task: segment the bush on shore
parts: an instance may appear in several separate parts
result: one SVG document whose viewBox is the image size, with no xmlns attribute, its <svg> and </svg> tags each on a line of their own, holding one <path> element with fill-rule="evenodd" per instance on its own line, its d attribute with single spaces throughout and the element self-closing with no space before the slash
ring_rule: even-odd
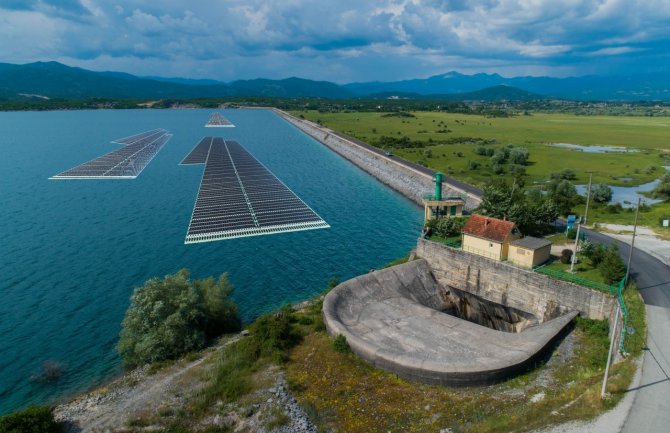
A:
<svg viewBox="0 0 670 433">
<path fill-rule="evenodd" d="M 202 348 L 208 340 L 227 332 L 240 330 L 240 321 L 236 306 L 230 298 L 233 288 L 225 273 L 216 281 L 212 278 L 192 281 L 189 277 L 189 270 L 183 269 L 162 279 L 152 278 L 141 287 L 135 289 L 131 299 L 131 303 L 123 320 L 118 350 L 125 364 L 130 367 L 147 362 L 153 362 L 176 358 L 185 353 Z"/>
<path fill-rule="evenodd" d="M 58 433 L 62 430 L 60 423 L 56 422 L 50 408 L 42 406 L 33 406 L 24 410 L 0 417 L 0 433 Z"/>
</svg>

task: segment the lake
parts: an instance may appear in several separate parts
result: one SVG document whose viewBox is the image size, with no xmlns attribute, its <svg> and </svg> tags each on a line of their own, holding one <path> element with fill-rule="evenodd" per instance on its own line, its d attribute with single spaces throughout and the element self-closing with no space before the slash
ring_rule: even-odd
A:
<svg viewBox="0 0 670 433">
<path fill-rule="evenodd" d="M 1 170 L 0 211 L 0 270 L 3 276 L 0 289 L 0 415 L 30 404 L 50 403 L 104 382 L 122 371 L 116 349 L 120 325 L 133 289 L 152 276 L 162 276 L 187 267 L 196 279 L 227 272 L 236 289 L 234 297 L 246 322 L 283 304 L 310 298 L 322 291 L 331 277 L 347 279 L 381 266 L 407 253 L 414 246 L 422 225 L 422 210 L 267 110 L 219 110 L 236 128 L 203 128 L 212 110 L 110 110 L 0 113 Z M 177 165 L 201 138 L 210 134 L 238 141 L 314 210 L 332 227 L 326 229 L 244 238 L 209 243 L 184 245 L 184 240 L 204 166 L 181 166 Z M 51 176 L 120 147 L 109 141 L 156 128 L 164 128 L 174 135 L 136 180 L 47 180 Z M 31 375 L 39 374 L 44 360 L 63 364 L 66 373 L 54 384 L 31 382 Z"/>
</svg>

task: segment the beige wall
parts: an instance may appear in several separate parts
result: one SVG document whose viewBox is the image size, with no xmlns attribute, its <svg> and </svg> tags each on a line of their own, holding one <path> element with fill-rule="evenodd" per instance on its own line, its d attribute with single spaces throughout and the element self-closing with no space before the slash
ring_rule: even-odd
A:
<svg viewBox="0 0 670 433">
<path fill-rule="evenodd" d="M 475 254 L 497 260 L 501 260 L 501 253 L 503 253 L 503 245 L 499 243 L 465 234 L 463 236 L 463 250 Z"/>
<path fill-rule="evenodd" d="M 508 257 L 508 260 L 516 265 L 528 268 L 533 268 L 547 261 L 550 257 L 551 245 L 547 245 L 547 246 L 534 250 L 514 246 L 510 246 L 509 249 L 510 253 Z"/>
<path fill-rule="evenodd" d="M 545 320 L 553 318 L 564 308 L 578 311 L 582 314 L 593 319 L 612 319 L 616 300 L 613 296 L 582 286 L 559 280 L 506 263 L 492 260 L 435 242 L 419 239 L 417 245 L 416 255 L 427 260 L 436 279 L 442 284 L 460 289 L 497 303 L 532 312 Z"/>
</svg>

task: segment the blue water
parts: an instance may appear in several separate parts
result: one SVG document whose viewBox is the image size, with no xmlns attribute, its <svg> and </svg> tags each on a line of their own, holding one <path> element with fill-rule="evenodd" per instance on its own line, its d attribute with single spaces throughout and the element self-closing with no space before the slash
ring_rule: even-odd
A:
<svg viewBox="0 0 670 433">
<path fill-rule="evenodd" d="M 133 289 L 152 276 L 164 276 L 186 266 L 197 279 L 226 272 L 236 287 L 234 296 L 246 321 L 283 304 L 308 298 L 322 291 L 332 275 L 344 280 L 382 265 L 407 253 L 414 245 L 423 217 L 420 209 L 267 110 L 223 110 L 223 114 L 235 124 L 236 128 L 203 128 L 212 111 L 205 110 L 78 111 L 0 113 L 0 415 L 30 404 L 54 402 L 107 380 L 122 370 L 115 348 L 121 323 Z M 327 229 L 188 245 L 183 243 L 204 166 L 177 166 L 181 160 L 204 135 L 217 135 L 237 140 L 332 226 Z M 175 135 L 136 180 L 47 180 L 50 176 L 119 147 L 110 140 L 156 128 L 165 128 Z M 62 363 L 66 372 L 56 384 L 31 383 L 30 376 L 39 373 L 45 359 Z"/>
<path fill-rule="evenodd" d="M 552 143 L 548 146 L 564 148 L 573 150 L 582 151 L 586 153 L 623 153 L 638 152 L 641 150 L 638 149 L 623 147 L 606 146 L 592 145 L 581 145 L 569 143 Z"/>
</svg>

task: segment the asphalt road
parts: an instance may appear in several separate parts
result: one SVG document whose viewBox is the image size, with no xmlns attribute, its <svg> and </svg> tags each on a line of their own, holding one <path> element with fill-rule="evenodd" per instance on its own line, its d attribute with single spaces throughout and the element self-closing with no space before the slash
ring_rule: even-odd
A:
<svg viewBox="0 0 670 433">
<path fill-rule="evenodd" d="M 642 378 L 638 387 L 632 390 L 636 392 L 635 400 L 623 428 L 623 433 L 670 433 L 670 268 L 654 257 L 635 248 L 631 265 L 631 276 L 637 284 L 646 306 L 648 329 L 647 347 L 644 356 Z M 586 230 L 586 237 L 598 242 L 608 244 L 613 241 L 618 243 L 623 258 L 627 261 L 630 246 L 622 241 L 615 241 L 606 235 Z"/>
</svg>

